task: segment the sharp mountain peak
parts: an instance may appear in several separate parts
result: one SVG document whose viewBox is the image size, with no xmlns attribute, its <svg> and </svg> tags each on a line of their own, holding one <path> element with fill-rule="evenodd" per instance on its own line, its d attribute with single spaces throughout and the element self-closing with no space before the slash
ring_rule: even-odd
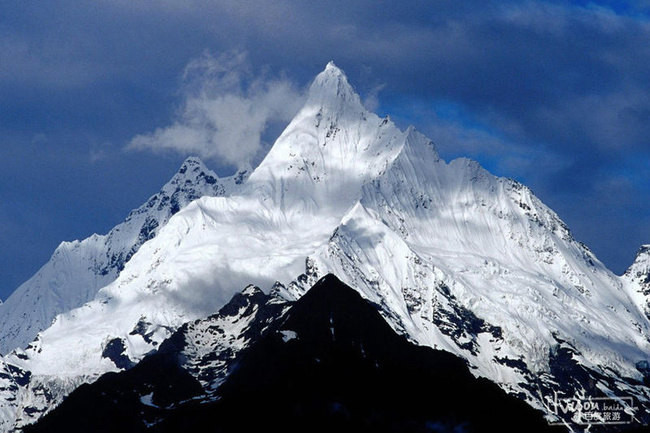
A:
<svg viewBox="0 0 650 433">
<path fill-rule="evenodd" d="M 318 74 L 312 83 L 309 90 L 306 106 L 318 106 L 324 108 L 329 108 L 335 110 L 340 110 L 346 106 L 357 111 L 365 112 L 359 95 L 348 81 L 346 74 L 331 61 L 330 61 L 322 72 Z"/>
</svg>

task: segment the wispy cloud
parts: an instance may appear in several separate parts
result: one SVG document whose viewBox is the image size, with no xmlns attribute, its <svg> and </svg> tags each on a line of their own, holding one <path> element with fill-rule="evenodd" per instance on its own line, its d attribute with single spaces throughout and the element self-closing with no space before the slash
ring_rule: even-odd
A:
<svg viewBox="0 0 650 433">
<path fill-rule="evenodd" d="M 379 101 L 379 94 L 386 86 L 384 83 L 373 86 L 365 95 L 364 98 L 363 103 L 366 109 L 374 113 L 380 106 Z"/>
<path fill-rule="evenodd" d="M 288 79 L 271 77 L 263 73 L 254 77 L 246 52 L 232 51 L 216 57 L 207 52 L 187 65 L 183 75 L 182 97 L 183 101 L 176 118 L 171 125 L 157 129 L 152 133 L 135 136 L 127 147 L 135 150 L 172 151 L 184 154 L 197 154 L 203 158 L 216 160 L 220 163 L 235 166 L 249 165 L 265 148 L 262 138 L 264 131 L 272 122 L 288 122 L 296 114 L 304 99 L 302 92 Z"/>
</svg>

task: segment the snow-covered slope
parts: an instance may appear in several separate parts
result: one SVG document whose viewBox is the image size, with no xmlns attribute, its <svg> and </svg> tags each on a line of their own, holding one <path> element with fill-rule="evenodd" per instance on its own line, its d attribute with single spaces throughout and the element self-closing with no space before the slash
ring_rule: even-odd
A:
<svg viewBox="0 0 650 433">
<path fill-rule="evenodd" d="M 627 270 L 622 277 L 623 281 L 627 284 L 631 293 L 638 305 L 648 318 L 650 318 L 650 245 L 641 245 L 634 262 Z"/>
<path fill-rule="evenodd" d="M 0 307 L 0 353 L 6 353 L 17 347 L 23 348 L 34 339 L 37 333 L 49 326 L 56 315 L 80 306 L 92 299 L 100 288 L 112 282 L 143 243 L 154 237 L 170 217 L 193 200 L 205 195 L 213 196 L 225 194 L 234 188 L 236 178 L 220 179 L 197 158 L 193 157 L 185 161 L 176 175 L 144 204 L 130 213 L 125 221 L 115 227 L 106 235 L 94 235 L 81 241 L 64 242 L 56 249 L 51 258 L 34 276 L 20 286 Z"/>
<path fill-rule="evenodd" d="M 424 137 L 413 134 L 387 172 L 364 187 L 362 199 L 345 217 L 327 247 L 312 256 L 312 263 L 323 272 L 333 272 L 381 306 L 386 316 L 418 343 L 446 349 L 467 359 L 479 375 L 492 379 L 541 408 L 556 392 L 564 396 L 634 395 L 646 402 L 650 395 L 646 387 L 632 388 L 647 373 L 638 368 L 646 362 L 650 353 L 650 326 L 619 278 L 606 269 L 586 247 L 575 241 L 558 216 L 544 205 L 525 187 L 511 180 L 492 176 L 473 161 L 460 159 L 447 163 L 439 159 L 431 145 Z M 558 381 L 557 370 L 573 371 L 568 377 Z M 570 351 L 568 359 L 558 360 L 557 351 Z"/>
<path fill-rule="evenodd" d="M 154 349 L 183 323 L 214 313 L 239 289 L 252 283 L 289 300 L 299 298 L 319 277 L 331 272 L 376 304 L 391 325 L 417 343 L 447 350 L 467 359 L 476 374 L 487 377 L 542 409 L 553 396 L 631 395 L 645 406 L 650 399 L 647 387 L 650 325 L 629 283 L 608 271 L 587 248 L 575 240 L 557 215 L 519 183 L 491 175 L 472 160 L 458 159 L 447 163 L 439 158 L 431 141 L 411 128 L 401 131 L 391 122 L 366 111 L 342 71 L 330 63 L 312 84 L 306 104 L 274 144 L 266 158 L 240 187 L 227 196 L 200 198 L 180 211 L 133 255 L 115 281 L 100 290 L 93 301 L 60 316 L 24 351 L 5 356 L 6 363 L 31 374 L 29 384 L 19 387 L 22 401 L 34 401 L 36 392 L 31 383 L 49 383 L 66 389 L 108 371 L 126 368 Z M 4 409 L 17 406 L 4 400 Z"/>
<path fill-rule="evenodd" d="M 38 346 L 41 352 L 29 351 L 29 369 L 36 374 L 57 375 L 98 374 L 114 368 L 113 363 L 100 356 L 108 337 L 127 335 L 142 318 L 163 330 L 176 328 L 186 321 L 198 318 L 215 311 L 240 288 L 250 284 L 268 288 L 277 280 L 289 282 L 304 270 L 305 257 L 327 242 L 345 212 L 360 198 L 362 185 L 379 174 L 398 153 L 407 137 L 389 121 L 366 112 L 341 71 L 331 64 L 313 82 L 307 103 L 282 134 L 265 159 L 240 189 L 227 197 L 204 197 L 193 202 L 173 217 L 152 241 L 143 245 L 112 284 L 100 290 L 95 300 L 67 314 L 59 316 L 52 326 L 40 335 Z M 126 351 L 133 360 L 138 359 L 154 347 L 153 343 L 128 338 Z M 168 334 L 161 331 L 160 339 Z M 64 346 L 75 350 L 61 350 Z"/>
</svg>

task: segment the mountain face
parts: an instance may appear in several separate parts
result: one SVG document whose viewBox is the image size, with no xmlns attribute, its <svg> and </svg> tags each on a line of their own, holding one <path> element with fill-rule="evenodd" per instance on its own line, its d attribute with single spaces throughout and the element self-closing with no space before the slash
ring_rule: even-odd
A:
<svg viewBox="0 0 650 433">
<path fill-rule="evenodd" d="M 462 360 L 446 352 L 414 345 L 394 332 L 371 304 L 332 275 L 326 275 L 297 302 L 285 302 L 251 287 L 239 294 L 216 315 L 184 326 L 161 345 L 160 350 L 128 371 L 105 375 L 93 384 L 80 387 L 60 406 L 25 432 L 149 431 L 162 432 L 197 431 L 239 432 L 245 431 L 410 432 L 440 431 L 505 432 L 560 432 L 566 429 L 549 427 L 540 413 L 486 380 L 475 378 Z M 219 363 L 200 362 L 204 368 L 198 372 L 191 367 L 199 358 L 190 346 L 201 340 L 201 348 L 209 347 L 212 358 L 228 352 L 222 348 L 214 350 L 232 330 L 232 316 L 242 321 L 238 335 L 246 335 L 246 347 L 235 353 L 234 361 L 229 363 L 231 372 L 214 394 L 210 384 L 224 370 Z M 428 391 L 414 394 L 414 387 Z M 91 414 L 80 419 L 79 413 Z M 208 335 L 200 330 L 213 330 Z"/>
<path fill-rule="evenodd" d="M 643 271 L 634 271 L 621 278 L 613 274 L 582 244 L 574 239 L 566 225 L 526 187 L 510 179 L 494 177 L 473 161 L 462 158 L 447 162 L 439 157 L 432 142 L 412 128 L 402 132 L 390 120 L 366 111 L 343 72 L 330 63 L 311 85 L 306 104 L 286 128 L 262 162 L 240 186 L 219 196 L 198 197 L 158 227 L 157 235 L 140 246 L 112 283 L 100 288 L 90 302 L 62 314 L 27 347 L 4 356 L 0 385 L 0 410 L 5 427 L 30 423 L 51 409 L 80 384 L 93 382 L 106 373 L 131 369 L 181 329 L 196 333 L 183 371 L 205 375 L 195 377 L 202 387 L 217 391 L 229 380 L 230 362 L 251 340 L 245 320 L 238 322 L 220 314 L 230 325 L 218 343 L 211 343 L 212 328 L 195 321 L 220 310 L 240 287 L 256 285 L 281 302 L 297 302 L 317 280 L 331 272 L 371 302 L 394 331 L 421 346 L 443 350 L 465 360 L 474 376 L 486 378 L 558 421 L 552 406 L 557 399 L 631 397 L 636 421 L 647 424 L 650 393 L 650 322 L 644 310 Z"/>
<path fill-rule="evenodd" d="M 650 245 L 642 245 L 638 252 L 634 262 L 623 275 L 623 279 L 631 286 L 631 290 L 636 296 L 637 303 L 646 316 L 650 318 Z"/>
<path fill-rule="evenodd" d="M 0 307 L 0 353 L 5 354 L 16 348 L 23 348 L 35 338 L 36 334 L 49 326 L 57 315 L 78 307 L 93 299 L 98 290 L 114 280 L 143 243 L 153 238 L 170 217 L 190 202 L 202 196 L 219 196 L 231 192 L 236 183 L 234 178 L 220 179 L 197 158 L 186 159 L 174 177 L 144 204 L 130 213 L 125 221 L 115 227 L 107 235 L 94 235 L 82 241 L 64 242 L 57 248 L 48 262 L 31 278 L 19 287 Z"/>
</svg>

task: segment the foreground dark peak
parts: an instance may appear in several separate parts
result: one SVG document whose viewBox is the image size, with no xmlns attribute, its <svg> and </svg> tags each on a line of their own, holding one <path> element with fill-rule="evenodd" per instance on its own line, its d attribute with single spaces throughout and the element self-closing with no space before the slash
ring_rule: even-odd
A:
<svg viewBox="0 0 650 433">
<path fill-rule="evenodd" d="M 182 355 L 173 348 L 188 344 L 165 345 L 166 349 L 144 360 L 134 368 L 119 374 L 109 373 L 93 384 L 80 387 L 59 407 L 25 432 L 108 432 L 127 431 L 176 432 L 180 431 L 251 432 L 263 431 L 356 432 L 492 431 L 513 432 L 556 431 L 546 425 L 541 414 L 486 380 L 474 378 L 462 360 L 448 353 L 414 345 L 395 333 L 375 307 L 331 274 L 319 281 L 285 313 L 276 315 L 275 320 L 238 355 L 227 377 L 217 391 L 218 399 L 201 388 L 200 383 L 182 367 Z M 221 310 L 213 326 L 217 334 L 226 331 L 217 324 L 236 314 L 238 323 L 277 301 L 253 288 L 248 288 L 234 298 L 227 308 Z M 246 329 L 259 325 L 260 321 L 250 320 Z"/>
</svg>

